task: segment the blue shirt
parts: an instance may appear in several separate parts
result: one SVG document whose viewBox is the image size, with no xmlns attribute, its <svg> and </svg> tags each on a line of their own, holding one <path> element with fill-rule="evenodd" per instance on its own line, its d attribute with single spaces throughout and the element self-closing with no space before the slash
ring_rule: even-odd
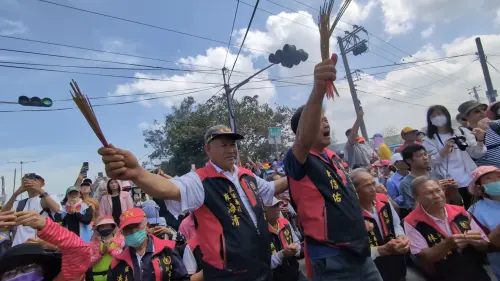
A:
<svg viewBox="0 0 500 281">
<path fill-rule="evenodd" d="M 388 194 L 393 200 L 393 201 L 399 205 L 403 202 L 403 196 L 400 190 L 400 184 L 404 177 L 397 170 L 387 181 L 386 186 Z"/>
<path fill-rule="evenodd" d="M 291 149 L 289 149 L 285 157 L 284 164 L 285 171 L 288 176 L 297 181 L 300 180 L 306 176 L 306 171 L 304 165 L 299 162 L 296 158 Z M 314 259 L 318 259 L 330 257 L 338 255 L 342 252 L 340 249 L 329 246 L 325 244 L 312 243 L 308 243 L 306 238 L 306 248 L 309 258 Z M 321 154 L 326 159 L 328 159 L 328 156 Z"/>
<path fill-rule="evenodd" d="M 472 206 L 468 210 L 480 224 L 486 228 L 490 231 L 493 231 L 496 227 L 500 225 L 500 202 L 484 198 L 483 200 L 479 200 Z M 488 257 L 490 265 L 492 269 L 498 280 L 500 280 L 500 252 L 491 252 L 493 253 L 488 253 Z"/>
</svg>

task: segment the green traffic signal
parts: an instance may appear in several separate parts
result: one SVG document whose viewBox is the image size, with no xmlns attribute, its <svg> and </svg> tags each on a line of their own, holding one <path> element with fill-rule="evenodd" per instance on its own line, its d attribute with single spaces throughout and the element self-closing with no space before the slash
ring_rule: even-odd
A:
<svg viewBox="0 0 500 281">
<path fill-rule="evenodd" d="M 30 98 L 26 96 L 20 96 L 18 99 L 18 103 L 23 106 L 42 107 L 51 107 L 53 104 L 52 100 L 49 98 L 44 98 L 42 99 L 38 97 L 32 97 Z"/>
</svg>

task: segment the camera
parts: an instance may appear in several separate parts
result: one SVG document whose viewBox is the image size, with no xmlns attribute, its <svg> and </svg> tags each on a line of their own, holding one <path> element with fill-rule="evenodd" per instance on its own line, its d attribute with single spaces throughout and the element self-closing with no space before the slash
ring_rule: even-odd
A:
<svg viewBox="0 0 500 281">
<path fill-rule="evenodd" d="M 465 151 L 468 146 L 467 141 L 466 143 L 466 138 L 463 136 L 455 136 L 452 138 L 457 146 L 461 151 Z"/>
</svg>

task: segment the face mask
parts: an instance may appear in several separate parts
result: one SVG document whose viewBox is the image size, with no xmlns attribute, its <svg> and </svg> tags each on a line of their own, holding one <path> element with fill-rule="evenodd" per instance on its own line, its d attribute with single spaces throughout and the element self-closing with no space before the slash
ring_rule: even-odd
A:
<svg viewBox="0 0 500 281">
<path fill-rule="evenodd" d="M 432 117 L 430 120 L 433 125 L 437 127 L 439 127 L 443 126 L 447 123 L 447 119 L 446 116 L 442 115 L 440 115 L 438 116 Z"/>
<path fill-rule="evenodd" d="M 141 246 L 147 236 L 145 228 L 134 233 L 125 236 L 125 244 L 128 246 L 135 248 Z"/>
<path fill-rule="evenodd" d="M 500 181 L 495 182 L 489 183 L 484 185 L 485 193 L 492 196 L 500 196 Z"/>
<path fill-rule="evenodd" d="M 114 229 L 109 229 L 110 228 L 106 229 L 98 230 L 96 231 L 98 232 L 100 236 L 105 237 L 106 237 L 113 233 Z"/>
</svg>

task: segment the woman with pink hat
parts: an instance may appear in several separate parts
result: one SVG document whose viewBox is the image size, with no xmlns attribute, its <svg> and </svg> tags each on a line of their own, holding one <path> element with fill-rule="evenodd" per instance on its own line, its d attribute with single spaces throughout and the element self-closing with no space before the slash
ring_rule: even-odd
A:
<svg viewBox="0 0 500 281">
<path fill-rule="evenodd" d="M 492 166 L 482 166 L 473 171 L 473 180 L 468 190 L 474 195 L 483 197 L 483 199 L 478 201 L 470 207 L 469 211 L 484 230 L 491 242 L 493 244 L 498 248 L 500 245 L 499 241 L 500 239 L 500 169 Z M 495 274 L 498 280 L 500 280 L 500 252 L 488 253 L 488 257 L 491 267 Z"/>
<path fill-rule="evenodd" d="M 98 218 L 96 222 L 94 234 L 90 243 L 91 251 L 91 261 L 92 267 L 89 271 L 86 280 L 103 281 L 107 281 L 107 273 L 113 258 L 114 257 L 121 253 L 125 245 L 124 238 L 117 226 L 112 216 L 103 216 Z"/>
</svg>

